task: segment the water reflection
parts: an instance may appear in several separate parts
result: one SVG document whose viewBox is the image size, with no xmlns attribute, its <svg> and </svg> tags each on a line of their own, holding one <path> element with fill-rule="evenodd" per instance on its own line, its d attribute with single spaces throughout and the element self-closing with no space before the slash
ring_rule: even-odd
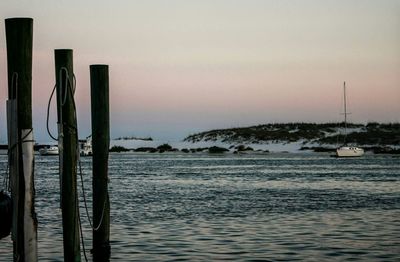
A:
<svg viewBox="0 0 400 262">
<path fill-rule="evenodd" d="M 376 260 L 396 261 L 400 259 L 398 232 L 400 228 L 400 164 L 397 158 L 377 156 L 368 156 L 358 159 L 336 159 L 321 155 L 224 156 L 120 154 L 111 154 L 109 163 L 110 173 L 112 260 L 131 261 L 171 261 L 180 260 L 201 261 L 220 260 L 275 261 L 284 260 L 289 261 L 298 260 L 317 261 Z M 36 207 L 39 223 L 39 261 L 62 261 L 61 213 L 59 209 L 59 186 L 57 158 L 36 156 Z M 84 181 L 90 208 L 91 204 L 91 177 L 90 158 L 83 158 Z M 0 241 L 0 261 L 11 261 L 12 248 L 9 238 Z M 86 248 L 91 249 L 91 234 L 81 201 L 81 206 Z M 1 171 L 6 169 L 6 156 L 0 156 Z"/>
</svg>

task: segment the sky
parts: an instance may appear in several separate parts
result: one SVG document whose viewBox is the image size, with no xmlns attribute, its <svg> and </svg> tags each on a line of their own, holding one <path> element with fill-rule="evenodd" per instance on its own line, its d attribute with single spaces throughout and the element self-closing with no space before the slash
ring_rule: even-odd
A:
<svg viewBox="0 0 400 262">
<path fill-rule="evenodd" d="M 74 49 L 74 69 L 77 81 L 76 100 L 80 138 L 91 134 L 89 64 L 108 64 L 110 76 L 110 103 L 111 137 L 126 136 L 148 136 L 163 140 L 179 140 L 190 134 L 211 129 L 283 122 L 341 122 L 343 80 L 347 85 L 351 121 L 364 123 L 373 121 L 384 122 L 400 122 L 400 1 L 342 0 L 274 0 L 117 0 L 113 1 L 85 0 L 1 0 L 0 8 L 0 142 L 6 142 L 7 58 L 4 19 L 14 17 L 30 17 L 34 19 L 33 54 L 33 118 L 36 141 L 51 141 L 46 131 L 46 113 L 48 100 L 55 82 L 54 61 L 54 49 Z M 56 108 L 53 102 L 50 115 L 51 131 L 56 132 Z"/>
</svg>

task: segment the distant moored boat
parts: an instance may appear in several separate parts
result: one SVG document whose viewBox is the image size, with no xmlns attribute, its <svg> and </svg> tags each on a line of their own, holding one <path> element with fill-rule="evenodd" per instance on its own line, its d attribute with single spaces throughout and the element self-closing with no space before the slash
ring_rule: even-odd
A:
<svg viewBox="0 0 400 262">
<path fill-rule="evenodd" d="M 57 146 L 49 146 L 51 147 L 47 147 L 39 149 L 39 153 L 42 155 L 57 155 L 59 154 L 59 150 Z"/>
<path fill-rule="evenodd" d="M 344 81 L 344 83 L 344 120 L 345 132 L 344 142 L 342 146 L 336 149 L 336 156 L 339 157 L 358 157 L 363 155 L 365 151 L 361 148 L 354 146 L 349 146 L 346 144 L 347 132 L 347 115 L 350 113 L 347 113 L 346 88 L 345 83 Z"/>
<path fill-rule="evenodd" d="M 362 148 L 350 146 L 343 146 L 337 149 L 336 148 L 336 153 L 338 157 L 356 157 L 361 156 L 364 154 L 364 150 Z"/>
<path fill-rule="evenodd" d="M 90 136 L 83 140 L 79 140 L 79 147 L 80 155 L 83 156 L 91 156 L 92 154 L 92 137 Z"/>
</svg>

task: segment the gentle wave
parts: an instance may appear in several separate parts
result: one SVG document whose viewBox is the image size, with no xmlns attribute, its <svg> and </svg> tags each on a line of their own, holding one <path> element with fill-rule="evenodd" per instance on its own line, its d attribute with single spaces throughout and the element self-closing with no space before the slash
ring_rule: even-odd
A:
<svg viewBox="0 0 400 262">
<path fill-rule="evenodd" d="M 400 199 L 400 165 L 398 159 L 387 156 L 367 156 L 357 159 L 337 159 L 324 155 L 262 155 L 230 156 L 186 155 L 111 154 L 109 164 L 111 211 L 111 231 L 112 261 L 217 261 L 221 260 L 238 261 L 355 261 L 399 261 Z M 37 156 L 35 162 L 36 208 L 38 219 L 39 261 L 63 261 L 58 165 L 58 158 Z M 91 158 L 82 158 L 83 176 L 89 208 L 91 206 Z M 8 238 L 0 240 L 0 261 L 12 261 L 12 242 Z M 81 187 L 80 189 L 80 206 L 87 250 L 91 245 L 91 231 L 84 213 Z M 6 156 L 0 156 L 0 170 L 6 170 Z"/>
</svg>

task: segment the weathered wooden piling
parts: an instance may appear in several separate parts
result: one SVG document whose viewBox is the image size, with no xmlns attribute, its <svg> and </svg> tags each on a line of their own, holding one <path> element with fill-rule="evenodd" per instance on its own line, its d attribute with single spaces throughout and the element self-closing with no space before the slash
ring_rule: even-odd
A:
<svg viewBox="0 0 400 262">
<path fill-rule="evenodd" d="M 80 238 L 78 209 L 77 180 L 77 171 L 78 147 L 76 111 L 74 99 L 73 51 L 69 49 L 60 49 L 55 51 L 55 65 L 57 104 L 58 128 L 59 165 L 60 182 L 61 192 L 61 204 L 63 232 L 64 261 L 81 261 L 80 248 Z"/>
<path fill-rule="evenodd" d="M 29 18 L 11 18 L 5 20 L 6 32 L 8 76 L 8 92 L 7 111 L 10 177 L 11 193 L 13 201 L 13 218 L 12 233 L 14 261 L 37 261 L 37 222 L 34 207 L 34 167 L 32 116 L 32 105 L 31 101 L 32 93 L 32 54 L 33 32 L 33 19 Z"/>
<path fill-rule="evenodd" d="M 109 241 L 110 231 L 110 205 L 108 191 L 108 167 L 109 145 L 109 80 L 108 65 L 90 65 L 91 96 L 92 135 L 93 159 L 93 245 L 93 257 L 94 261 L 109 261 L 110 255 L 110 245 Z"/>
</svg>

